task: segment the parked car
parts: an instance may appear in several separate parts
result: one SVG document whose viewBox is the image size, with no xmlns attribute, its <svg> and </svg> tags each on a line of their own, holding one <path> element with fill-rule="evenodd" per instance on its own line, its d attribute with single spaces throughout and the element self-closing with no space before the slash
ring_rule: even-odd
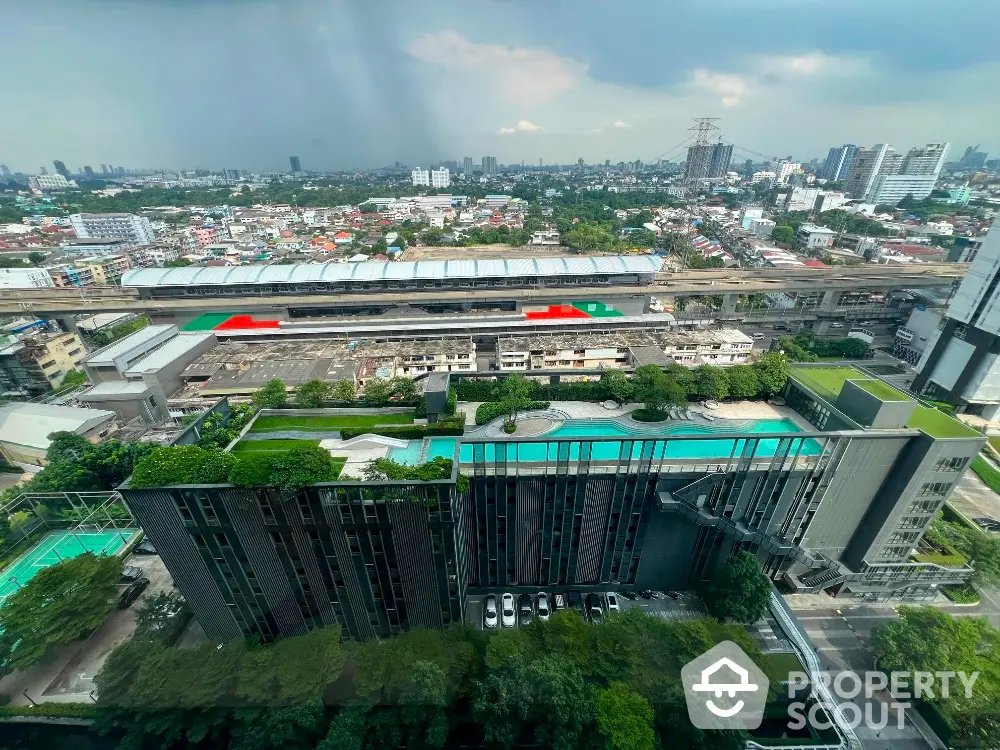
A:
<svg viewBox="0 0 1000 750">
<path fill-rule="evenodd" d="M 519 596 L 518 606 L 519 612 L 519 625 L 526 625 L 530 624 L 533 614 L 533 608 L 530 594 L 524 593 Z"/>
<path fill-rule="evenodd" d="M 654 593 L 650 590 L 641 590 L 637 592 L 638 596 L 645 600 L 649 600 L 654 598 Z"/>
<path fill-rule="evenodd" d="M 125 566 L 122 572 L 121 578 L 121 582 L 126 583 L 131 583 L 143 577 L 143 571 L 141 568 L 134 566 Z"/>
<path fill-rule="evenodd" d="M 569 605 L 574 608 L 586 619 L 587 615 L 582 596 L 578 590 L 571 590 L 569 593 Z"/>
<path fill-rule="evenodd" d="M 681 597 L 679 593 L 675 591 L 668 590 L 664 592 L 666 596 L 674 600 L 679 600 Z"/>
<path fill-rule="evenodd" d="M 862 326 L 871 326 L 876 325 L 876 322 L 871 320 L 865 320 L 860 322 L 861 327 Z"/>
<path fill-rule="evenodd" d="M 633 592 L 623 591 L 619 593 L 628 600 L 633 601 L 637 600 L 637 595 Z"/>
<path fill-rule="evenodd" d="M 140 577 L 129 585 L 125 590 L 121 592 L 118 607 L 121 609 L 126 609 L 136 600 L 149 585 L 150 581 L 148 578 Z"/>
<path fill-rule="evenodd" d="M 496 596 L 490 593 L 486 598 L 484 604 L 484 627 L 488 629 L 494 629 L 498 627 L 498 613 Z"/>
<path fill-rule="evenodd" d="M 536 599 L 536 611 L 540 620 L 545 621 L 549 619 L 550 615 L 548 596 L 545 592 L 538 592 Z"/>
<path fill-rule="evenodd" d="M 830 323 L 830 327 L 836 329 L 841 329 L 845 326 L 841 323 L 837 322 Z"/>
<path fill-rule="evenodd" d="M 503 627 L 514 627 L 516 623 L 513 594 L 508 593 L 504 593 L 502 597 L 502 623 Z"/>
<path fill-rule="evenodd" d="M 761 340 L 765 338 L 765 337 L 764 333 L 756 332 L 752 334 L 752 339 L 755 340 Z"/>
<path fill-rule="evenodd" d="M 617 594 L 614 592 L 607 592 L 605 596 L 606 596 L 607 605 L 607 609 L 609 613 L 618 612 L 620 611 L 620 607 L 618 603 Z"/>
<path fill-rule="evenodd" d="M 603 623 L 603 611 L 599 594 L 592 593 L 587 595 L 586 603 L 588 619 L 593 623 L 598 624 Z"/>
<path fill-rule="evenodd" d="M 565 594 L 558 593 L 553 596 L 553 611 L 565 610 L 568 606 Z"/>
<path fill-rule="evenodd" d="M 148 538 L 143 540 L 133 548 L 132 553 L 138 555 L 154 555 L 158 554 L 155 549 L 151 541 Z"/>
</svg>

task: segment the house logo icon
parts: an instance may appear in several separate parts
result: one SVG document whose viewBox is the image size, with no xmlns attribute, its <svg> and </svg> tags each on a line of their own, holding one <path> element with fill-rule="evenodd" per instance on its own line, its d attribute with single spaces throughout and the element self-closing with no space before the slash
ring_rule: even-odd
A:
<svg viewBox="0 0 1000 750">
<path fill-rule="evenodd" d="M 693 725 L 702 729 L 755 729 L 761 724 L 769 686 L 767 677 L 736 643 L 725 641 L 683 666 L 681 673 L 690 719 Z"/>
</svg>

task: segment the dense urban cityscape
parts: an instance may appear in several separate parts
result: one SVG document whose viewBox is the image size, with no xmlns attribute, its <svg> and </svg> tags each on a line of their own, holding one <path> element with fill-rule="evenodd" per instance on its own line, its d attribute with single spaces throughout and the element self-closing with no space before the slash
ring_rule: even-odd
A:
<svg viewBox="0 0 1000 750">
<path fill-rule="evenodd" d="M 703 86 L 713 97 L 623 109 L 625 85 L 598 55 L 506 44 L 500 13 L 474 42 L 457 31 L 425 32 L 399 48 L 472 98 L 493 87 L 503 124 L 447 145 L 398 67 L 394 24 L 348 2 L 357 24 L 328 28 L 318 14 L 309 37 L 360 49 L 361 68 L 343 66 L 379 96 L 391 98 L 408 136 L 342 92 L 343 120 L 327 141 L 283 124 L 262 154 L 252 122 L 215 158 L 177 138 L 173 152 L 65 122 L 0 140 L 0 748 L 1000 748 L 1000 157 L 976 108 L 961 118 L 961 128 L 889 117 L 794 128 L 790 116 L 755 130 L 746 114 L 756 98 L 805 76 L 817 86 L 881 75 L 866 60 L 840 52 L 748 57 L 745 71 L 697 66 L 682 87 Z M 565 135 L 542 105 L 571 91 L 599 91 L 608 113 Z M 654 157 L 639 121 L 668 108 Z M 109 133 L 142 117 L 109 98 Z M 370 31 L 384 23 L 386 60 L 374 60 Z M 259 80 L 261 108 L 286 109 Z M 151 57 L 169 31 L 150 28 Z"/>
</svg>

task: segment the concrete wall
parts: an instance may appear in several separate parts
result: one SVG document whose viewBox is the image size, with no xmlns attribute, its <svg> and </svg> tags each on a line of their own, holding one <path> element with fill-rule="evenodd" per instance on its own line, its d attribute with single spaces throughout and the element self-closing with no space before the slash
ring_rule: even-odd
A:
<svg viewBox="0 0 1000 750">
<path fill-rule="evenodd" d="M 883 401 L 848 379 L 844 384 L 836 403 L 837 409 L 861 425 L 876 428 L 896 428 L 905 427 L 917 403 L 909 400 L 891 401 Z"/>
<path fill-rule="evenodd" d="M 154 400 L 164 413 L 168 413 L 167 406 L 167 399 L 182 388 L 185 382 L 180 376 L 187 366 L 205 352 L 210 350 L 218 343 L 216 337 L 210 336 L 200 343 L 166 365 L 155 371 L 142 373 L 141 379 L 149 386 Z"/>
</svg>

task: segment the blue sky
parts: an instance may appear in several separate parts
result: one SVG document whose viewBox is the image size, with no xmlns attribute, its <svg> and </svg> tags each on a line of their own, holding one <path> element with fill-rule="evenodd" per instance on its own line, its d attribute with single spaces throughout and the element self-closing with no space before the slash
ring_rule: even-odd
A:
<svg viewBox="0 0 1000 750">
<path fill-rule="evenodd" d="M 953 154 L 976 142 L 1000 156 L 1000 36 L 1000 11 L 990 0 L 953 0 L 945 5 L 925 0 L 502 0 L 47 0 L 43 3 L 5 3 L 0 11 L 5 53 L 0 76 L 6 111 L 0 122 L 0 161 L 29 173 L 59 157 L 74 168 L 101 163 L 287 170 L 287 155 L 298 154 L 306 168 L 368 167 L 399 161 L 413 164 L 494 153 L 501 161 L 560 162 L 677 158 L 694 116 L 718 116 L 725 140 L 768 156 L 822 157 L 832 144 L 890 142 L 900 151 L 924 142 L 951 141 Z"/>
</svg>

